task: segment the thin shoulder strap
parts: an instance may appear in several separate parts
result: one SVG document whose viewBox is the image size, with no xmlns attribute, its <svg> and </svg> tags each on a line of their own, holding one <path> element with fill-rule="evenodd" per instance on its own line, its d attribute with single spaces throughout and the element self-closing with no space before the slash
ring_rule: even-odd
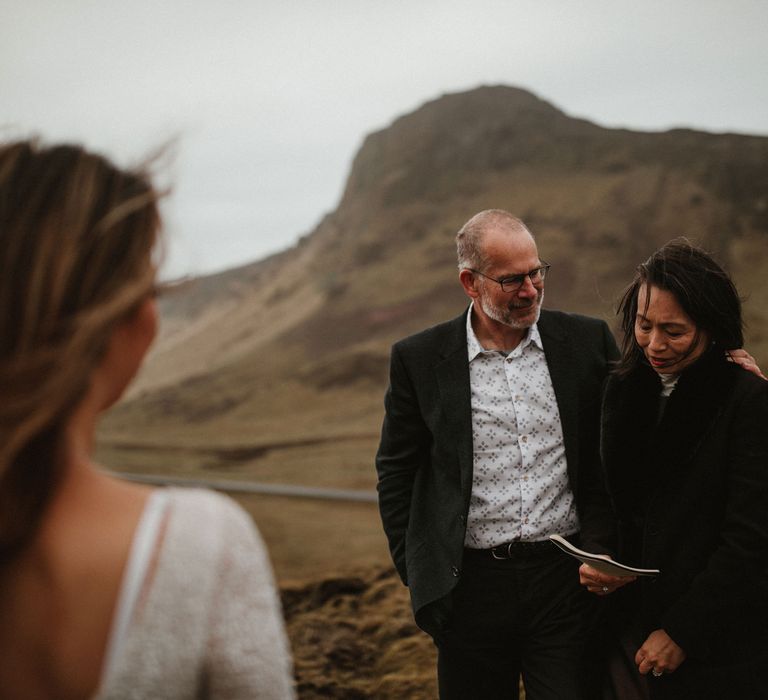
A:
<svg viewBox="0 0 768 700">
<path fill-rule="evenodd" d="M 157 539 L 168 502 L 168 494 L 166 489 L 157 489 L 150 494 L 134 534 L 133 540 L 121 586 L 115 613 L 113 620 L 102 670 L 102 678 L 106 678 L 113 665 L 119 657 L 140 591 L 146 576 L 147 570 L 155 550 Z"/>
</svg>

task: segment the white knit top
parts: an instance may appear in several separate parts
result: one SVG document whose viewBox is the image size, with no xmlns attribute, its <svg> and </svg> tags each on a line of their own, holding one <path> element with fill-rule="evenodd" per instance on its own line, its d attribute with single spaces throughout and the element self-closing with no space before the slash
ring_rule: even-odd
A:
<svg viewBox="0 0 768 700">
<path fill-rule="evenodd" d="M 208 490 L 168 488 L 156 491 L 149 499 L 136 533 L 124 576 L 106 655 L 101 687 L 94 700 L 258 699 L 279 700 L 294 698 L 291 658 L 283 624 L 280 605 L 265 548 L 248 514 L 227 497 Z"/>
</svg>

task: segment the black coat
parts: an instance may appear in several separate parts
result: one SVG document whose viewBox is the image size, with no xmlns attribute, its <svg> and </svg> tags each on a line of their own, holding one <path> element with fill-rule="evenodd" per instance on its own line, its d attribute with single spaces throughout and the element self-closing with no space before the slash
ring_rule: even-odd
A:
<svg viewBox="0 0 768 700">
<path fill-rule="evenodd" d="M 392 348 L 389 388 L 385 400 L 386 413 L 376 460 L 380 511 L 394 564 L 409 589 L 417 623 L 430 634 L 438 633 L 446 611 L 440 605 L 455 586 L 461 571 L 466 524 L 472 485 L 473 459 L 470 386 L 465 314 L 401 341 Z M 606 324 L 595 319 L 552 311 L 542 311 L 538 326 L 561 417 L 570 486 L 574 492 L 584 547 L 592 546 L 592 533 L 602 533 L 611 517 L 602 482 L 598 453 L 600 403 L 608 362 L 618 357 L 615 342 Z"/>
<path fill-rule="evenodd" d="M 682 374 L 659 419 L 660 380 L 652 369 L 642 365 L 625 378 L 610 377 L 604 398 L 601 451 L 608 487 L 619 523 L 619 559 L 638 566 L 661 569 L 661 575 L 653 580 L 640 580 L 619 592 L 625 608 L 641 619 L 644 634 L 663 628 L 688 655 L 678 671 L 652 683 L 652 689 L 670 689 L 666 697 L 768 698 L 768 690 L 754 691 L 761 668 L 768 660 L 768 383 L 727 361 L 721 352 L 709 351 Z M 740 694 L 734 694 L 740 682 L 746 683 Z"/>
</svg>

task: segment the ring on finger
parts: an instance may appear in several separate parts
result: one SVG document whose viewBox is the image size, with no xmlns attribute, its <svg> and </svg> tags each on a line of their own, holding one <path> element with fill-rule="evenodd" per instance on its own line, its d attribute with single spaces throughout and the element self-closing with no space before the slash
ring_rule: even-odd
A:
<svg viewBox="0 0 768 700">
<path fill-rule="evenodd" d="M 602 592 L 605 594 L 609 593 L 610 590 L 608 586 L 602 586 Z"/>
<path fill-rule="evenodd" d="M 653 668 L 652 671 L 652 675 L 655 677 L 659 677 L 663 675 L 663 671 L 660 670 L 656 668 Z"/>
</svg>

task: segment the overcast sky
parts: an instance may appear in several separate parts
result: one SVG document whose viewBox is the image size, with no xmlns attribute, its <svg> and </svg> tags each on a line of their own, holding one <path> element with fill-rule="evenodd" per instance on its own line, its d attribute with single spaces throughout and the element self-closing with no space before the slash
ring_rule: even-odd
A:
<svg viewBox="0 0 768 700">
<path fill-rule="evenodd" d="M 584 117 L 602 125 L 657 131 L 677 126 L 768 135 L 768 3 L 764 0 L 519 0 L 375 0 L 204 0 L 0 0 L 0 129 L 3 136 L 38 134 L 49 140 L 77 140 L 128 164 L 172 139 L 175 155 L 165 174 L 175 188 L 165 207 L 170 242 L 165 277 L 213 271 L 249 262 L 292 244 L 337 204 L 353 156 L 367 133 L 383 128 L 399 116 L 440 95 L 491 83 L 525 87 L 573 116 Z"/>
</svg>

